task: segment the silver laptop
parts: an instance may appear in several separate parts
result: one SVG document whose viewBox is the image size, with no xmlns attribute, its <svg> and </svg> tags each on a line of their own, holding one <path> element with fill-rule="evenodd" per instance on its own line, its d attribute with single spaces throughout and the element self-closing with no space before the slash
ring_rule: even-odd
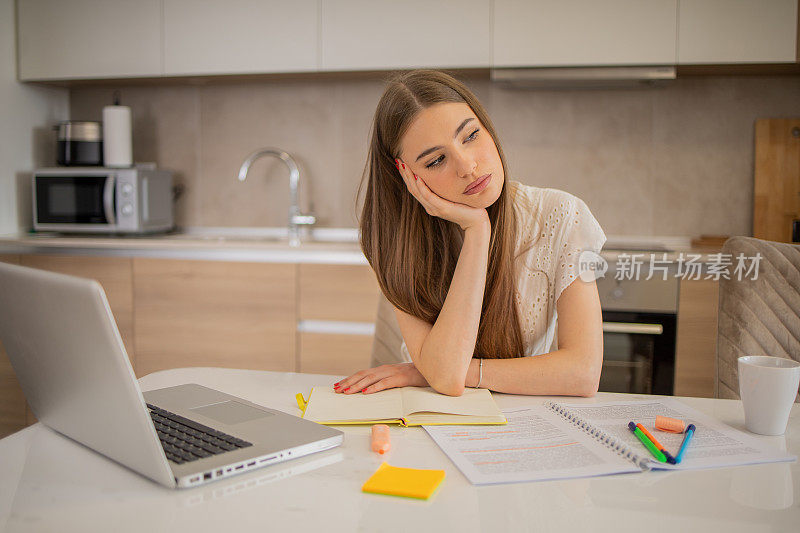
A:
<svg viewBox="0 0 800 533">
<path fill-rule="evenodd" d="M 190 487 L 337 446 L 343 442 L 343 432 L 255 404 L 246 400 L 195 384 L 189 384 L 141 393 L 102 287 L 95 281 L 18 266 L 0 263 L 0 336 L 32 411 L 42 423 L 166 487 Z"/>
</svg>

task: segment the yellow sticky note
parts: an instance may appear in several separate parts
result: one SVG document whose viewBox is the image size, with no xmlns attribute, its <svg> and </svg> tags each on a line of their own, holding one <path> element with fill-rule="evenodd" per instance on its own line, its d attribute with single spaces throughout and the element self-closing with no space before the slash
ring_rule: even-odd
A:
<svg viewBox="0 0 800 533">
<path fill-rule="evenodd" d="M 445 478 L 445 470 L 433 470 L 393 467 L 384 462 L 362 487 L 362 491 L 366 492 L 424 499 L 428 499 Z"/>
</svg>

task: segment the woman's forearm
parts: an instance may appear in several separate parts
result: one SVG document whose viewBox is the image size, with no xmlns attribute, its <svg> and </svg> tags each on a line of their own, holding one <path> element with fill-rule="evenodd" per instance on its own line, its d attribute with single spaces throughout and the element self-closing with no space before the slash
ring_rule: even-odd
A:
<svg viewBox="0 0 800 533">
<path fill-rule="evenodd" d="M 560 349 L 549 353 L 536 356 L 507 359 L 484 359 L 480 387 L 511 394 L 540 395 L 592 396 L 597 392 L 602 364 L 602 350 L 592 354 L 572 349 Z M 480 360 L 473 358 L 465 378 L 465 386 L 474 387 L 478 385 Z"/>
<path fill-rule="evenodd" d="M 489 241 L 491 234 L 491 226 L 488 222 L 465 230 L 464 240 L 447 296 L 439 316 L 423 342 L 418 359 L 414 364 L 435 390 L 446 394 L 459 395 L 463 391 L 465 379 L 475 349 L 480 321 L 487 271 Z"/>
</svg>

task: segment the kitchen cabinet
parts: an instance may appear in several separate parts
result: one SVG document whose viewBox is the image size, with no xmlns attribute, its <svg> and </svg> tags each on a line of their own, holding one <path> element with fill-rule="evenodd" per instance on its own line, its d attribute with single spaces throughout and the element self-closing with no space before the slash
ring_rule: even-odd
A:
<svg viewBox="0 0 800 533">
<path fill-rule="evenodd" d="M 23 428 L 27 425 L 26 418 L 26 412 L 27 406 L 24 395 L 1 341 L 0 344 L 0 439 Z M 20 259 L 19 255 L 7 255 L 0 255 L 0 262 L 18 264 Z"/>
<path fill-rule="evenodd" d="M 300 365 L 299 371 L 303 373 L 342 375 L 346 376 L 363 369 L 370 367 L 370 357 L 373 339 L 372 335 L 361 335 L 326 333 L 301 332 L 299 335 Z"/>
<path fill-rule="evenodd" d="M 377 70 L 423 68 L 454 68 L 489 67 L 491 63 L 491 0 L 409 0 L 402 2 L 390 0 L 339 0 L 335 2 L 321 2 L 321 71 L 351 70 Z"/>
<path fill-rule="evenodd" d="M 515 0 L 495 0 L 493 11 L 493 52 L 492 63 L 494 67 L 625 65 L 643 64 L 668 65 L 676 63 L 676 51 L 677 0 L 608 0 L 601 2 L 593 0 L 575 0 L 567 2 L 556 0 L 534 0 L 523 2 Z"/>
<path fill-rule="evenodd" d="M 365 265 L 311 264 L 115 257 L 27 253 L 19 255 L 0 255 L 0 261 L 95 279 L 103 286 L 137 376 L 168 368 L 206 366 L 334 374 L 348 374 L 369 366 L 379 289 L 371 269 Z M 6 435 L 34 422 L 7 356 L 0 345 L 0 435 Z"/>
<path fill-rule="evenodd" d="M 797 0 L 680 0 L 678 35 L 678 64 L 765 63 L 795 62 L 798 58 L 798 4 Z"/>
<path fill-rule="evenodd" d="M 137 360 L 136 371 L 138 377 L 159 370 L 181 367 L 212 366 L 259 370 L 296 371 L 296 268 L 295 264 L 160 259 L 136 257 L 133 261 L 134 298 L 134 325 Z"/>
<path fill-rule="evenodd" d="M 299 282 L 299 321 L 298 325 L 299 345 L 299 371 L 304 373 L 349 374 L 369 366 L 379 291 L 378 285 L 370 266 L 360 265 L 300 264 L 298 268 Z"/>
<path fill-rule="evenodd" d="M 800 144 L 800 118 L 774 119 L 757 119 L 755 126 L 755 154 L 753 197 L 753 237 L 764 240 L 792 243 L 794 220 L 800 220 Z"/>
<path fill-rule="evenodd" d="M 131 258 L 113 257 L 25 254 L 20 256 L 20 264 L 28 267 L 91 279 L 98 281 L 104 289 L 112 312 L 132 366 L 136 369 L 136 363 L 133 336 L 133 300 L 132 269 Z"/>
<path fill-rule="evenodd" d="M 133 346 L 133 312 L 131 259 L 126 258 L 112 257 L 24 254 L 13 256 L 0 256 L 0 261 L 17 263 L 29 267 L 97 280 L 104 290 L 132 365 L 135 369 L 135 356 Z M 0 433 L 2 433 L 7 411 L 13 413 L 22 420 L 23 426 L 35 423 L 36 419 L 25 402 L 24 397 L 4 351 L 0 356 Z"/>
<path fill-rule="evenodd" d="M 714 397 L 716 376 L 716 356 L 719 282 L 712 279 L 691 280 L 683 279 L 680 283 L 679 301 L 677 319 L 676 357 L 674 394 L 679 396 Z"/>
<path fill-rule="evenodd" d="M 27 406 L 24 394 L 16 377 L 7 355 L 0 342 L 0 439 L 26 427 L 26 412 Z"/>
<path fill-rule="evenodd" d="M 451 0 L 394 2 L 390 0 L 300 0 L 293 2 L 246 0 L 198 2 L 185 0 L 17 0 L 18 78 L 23 81 L 40 81 L 197 75 L 202 76 L 262 73 L 383 70 L 422 68 L 463 68 L 797 62 L 797 58 L 798 0 L 583 0 L 564 2 L 556 0 Z"/>
<path fill-rule="evenodd" d="M 162 72 L 161 17 L 161 0 L 21 0 L 16 2 L 18 46 L 18 78 L 22 81 L 94 78 L 114 78 L 159 76 Z"/>
<path fill-rule="evenodd" d="M 198 2 L 194 0 L 164 0 L 164 74 L 168 76 L 195 74 L 226 74 L 272 72 L 316 71 L 318 67 L 318 0 L 296 0 L 291 2 L 254 0 L 229 0 L 225 2 Z"/>
</svg>

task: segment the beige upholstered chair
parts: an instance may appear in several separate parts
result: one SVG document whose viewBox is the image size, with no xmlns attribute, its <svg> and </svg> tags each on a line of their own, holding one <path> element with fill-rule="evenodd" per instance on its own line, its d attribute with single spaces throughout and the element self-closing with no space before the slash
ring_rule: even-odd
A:
<svg viewBox="0 0 800 533">
<path fill-rule="evenodd" d="M 401 351 L 401 347 L 403 340 L 395 314 L 392 306 L 381 292 L 377 309 L 375 328 L 375 333 L 373 342 L 370 367 L 374 367 L 384 364 L 403 362 L 410 362 L 410 360 L 404 357 Z"/>
<path fill-rule="evenodd" d="M 740 254 L 747 258 L 761 254 L 757 279 L 752 279 L 753 275 L 745 276 L 740 282 L 732 274 L 730 280 L 720 279 L 719 297 L 716 397 L 739 399 L 737 358 L 746 355 L 766 355 L 800 360 L 800 245 L 773 242 L 747 237 L 733 237 L 726 242 L 722 250 L 722 254 L 731 254 L 734 267 Z"/>
</svg>

